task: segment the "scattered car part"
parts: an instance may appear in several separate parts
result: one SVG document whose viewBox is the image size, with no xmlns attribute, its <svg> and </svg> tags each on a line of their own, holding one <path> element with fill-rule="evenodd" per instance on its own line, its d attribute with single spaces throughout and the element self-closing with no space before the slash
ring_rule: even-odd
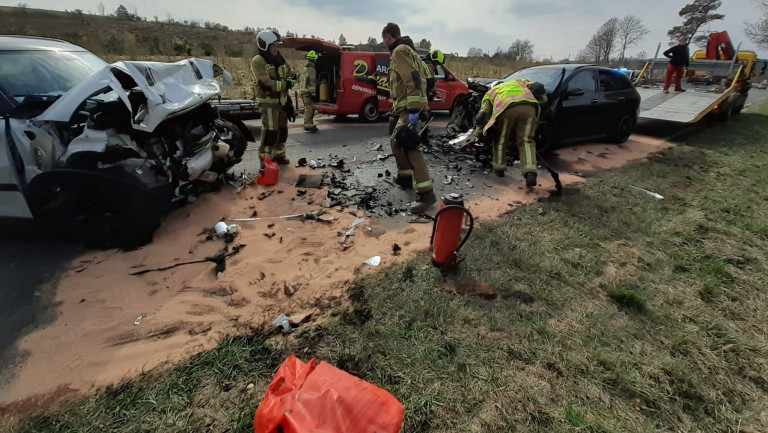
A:
<svg viewBox="0 0 768 433">
<path fill-rule="evenodd" d="M 381 262 L 381 256 L 376 255 L 368 259 L 363 262 L 365 264 L 376 267 L 377 265 L 378 267 Z"/>
<path fill-rule="evenodd" d="M 663 200 L 664 198 L 663 196 L 657 193 L 644 189 L 634 186 L 630 185 L 630 188 L 640 191 L 658 200 Z"/>
</svg>

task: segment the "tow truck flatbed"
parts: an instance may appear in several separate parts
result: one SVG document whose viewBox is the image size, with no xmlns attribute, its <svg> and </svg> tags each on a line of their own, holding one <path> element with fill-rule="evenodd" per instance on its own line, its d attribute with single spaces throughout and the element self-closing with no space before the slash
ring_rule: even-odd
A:
<svg viewBox="0 0 768 433">
<path fill-rule="evenodd" d="M 747 89 L 741 87 L 746 67 L 740 62 L 716 60 L 691 60 L 688 68 L 688 77 L 683 79 L 683 92 L 677 92 L 671 87 L 669 93 L 663 93 L 663 83 L 668 65 L 668 59 L 657 59 L 647 64 L 634 83 L 641 98 L 639 118 L 670 121 L 684 123 L 694 123 L 711 113 L 726 119 L 733 113 L 737 113 L 744 107 Z"/>
</svg>

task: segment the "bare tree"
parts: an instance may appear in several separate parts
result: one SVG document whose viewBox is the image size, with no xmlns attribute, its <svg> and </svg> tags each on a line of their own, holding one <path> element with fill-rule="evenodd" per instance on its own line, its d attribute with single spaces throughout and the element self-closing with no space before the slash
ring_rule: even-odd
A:
<svg viewBox="0 0 768 433">
<path fill-rule="evenodd" d="M 467 55 L 467 57 L 483 57 L 483 50 L 477 47 L 472 47 L 468 50 Z"/>
<path fill-rule="evenodd" d="M 763 14 L 760 20 L 756 22 L 745 22 L 745 33 L 749 39 L 763 48 L 768 48 L 768 0 L 757 0 L 757 3 L 762 10 Z"/>
<path fill-rule="evenodd" d="M 507 50 L 507 56 L 514 60 L 527 60 L 529 61 L 533 59 L 534 50 L 534 46 L 533 42 L 527 39 L 523 40 L 517 38 Z"/>
<path fill-rule="evenodd" d="M 626 52 L 627 48 L 635 46 L 640 43 L 649 32 L 648 28 L 643 23 L 641 18 L 635 15 L 627 15 L 618 22 L 618 42 L 621 48 L 620 63 L 624 62 Z"/>
<path fill-rule="evenodd" d="M 679 12 L 679 16 L 683 18 L 683 25 L 674 27 L 667 32 L 671 42 L 675 42 L 680 39 L 684 39 L 689 42 L 693 42 L 700 46 L 705 46 L 707 35 L 697 35 L 698 30 L 704 25 L 712 21 L 724 19 L 725 15 L 714 12 L 723 4 L 720 0 L 694 0 L 693 2 L 684 6 Z"/>
<path fill-rule="evenodd" d="M 580 55 L 584 58 L 593 60 L 596 63 L 606 62 L 610 61 L 610 57 L 617 43 L 619 32 L 619 19 L 614 17 L 605 22 L 593 35 L 585 48 Z"/>
<path fill-rule="evenodd" d="M 105 15 L 105 6 L 103 2 L 101 1 L 99 1 L 97 5 L 97 14 L 103 16 Z"/>
</svg>

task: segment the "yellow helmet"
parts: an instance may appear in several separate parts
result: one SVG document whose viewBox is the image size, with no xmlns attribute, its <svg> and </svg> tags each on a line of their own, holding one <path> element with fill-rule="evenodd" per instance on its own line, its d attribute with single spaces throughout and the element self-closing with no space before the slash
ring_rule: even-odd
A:
<svg viewBox="0 0 768 433">
<path fill-rule="evenodd" d="M 313 50 L 307 53 L 306 57 L 308 60 L 315 61 L 319 58 L 318 54 Z"/>
<path fill-rule="evenodd" d="M 431 50 L 429 53 L 429 58 L 433 61 L 440 64 L 444 63 L 444 57 L 443 53 L 439 50 Z"/>
</svg>

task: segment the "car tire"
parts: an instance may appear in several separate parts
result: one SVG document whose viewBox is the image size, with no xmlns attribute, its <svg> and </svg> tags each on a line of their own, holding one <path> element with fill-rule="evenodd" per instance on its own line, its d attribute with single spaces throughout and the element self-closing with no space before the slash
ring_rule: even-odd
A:
<svg viewBox="0 0 768 433">
<path fill-rule="evenodd" d="M 612 132 L 609 137 L 611 142 L 618 144 L 623 143 L 627 141 L 631 135 L 637 120 L 634 115 L 625 115 L 616 126 Z"/>
<path fill-rule="evenodd" d="M 360 120 L 366 123 L 372 123 L 378 121 L 380 114 L 378 108 L 378 102 L 376 98 L 368 98 L 363 104 L 360 110 L 359 116 Z"/>
<path fill-rule="evenodd" d="M 536 149 L 538 153 L 544 153 L 553 150 L 554 146 L 554 130 L 553 125 L 545 121 L 540 122 L 537 128 L 534 139 L 536 143 Z"/>
<path fill-rule="evenodd" d="M 220 119 L 214 122 L 216 129 L 222 137 L 222 141 L 230 146 L 229 152 L 229 156 L 236 159 L 241 158 L 246 150 L 248 143 L 248 141 L 246 137 L 239 127 L 233 123 L 227 120 Z"/>
<path fill-rule="evenodd" d="M 47 172 L 37 176 L 30 185 L 29 191 L 35 210 L 35 216 L 53 233 L 66 233 L 70 241 L 95 249 L 123 248 L 128 249 L 142 246 L 151 240 L 154 232 L 160 225 L 161 218 L 168 206 L 156 194 L 128 181 L 75 170 L 67 172 Z"/>
</svg>

